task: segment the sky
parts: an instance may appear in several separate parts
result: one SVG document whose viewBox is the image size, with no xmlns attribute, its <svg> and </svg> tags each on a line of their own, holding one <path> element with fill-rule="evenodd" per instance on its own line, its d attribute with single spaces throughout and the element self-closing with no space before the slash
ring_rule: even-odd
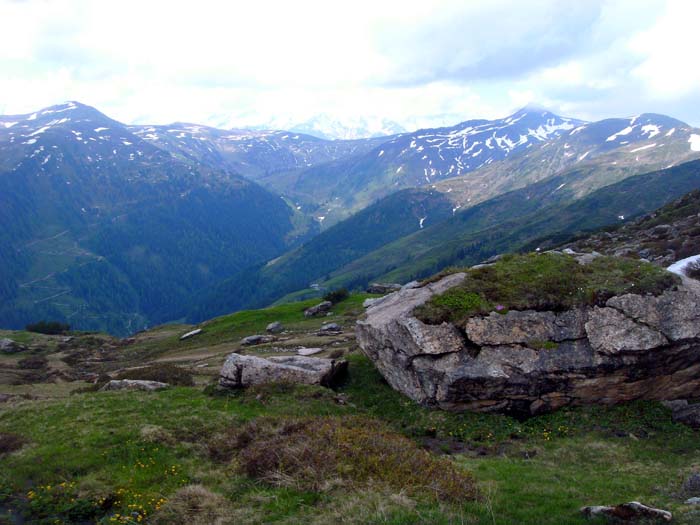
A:
<svg viewBox="0 0 700 525">
<path fill-rule="evenodd" d="M 467 119 L 502 117 L 531 102 L 560 114 L 590 120 L 648 112 L 665 113 L 700 127 L 700 77 L 697 23 L 700 19 L 700 2 L 693 0 L 370 0 L 221 1 L 137 0 L 0 0 L 0 114 L 24 113 L 71 99 L 86 103 L 123 122 L 159 124 L 182 121 L 225 127 L 299 123 L 320 114 L 339 120 L 386 118 L 411 129 L 456 123 Z"/>
</svg>

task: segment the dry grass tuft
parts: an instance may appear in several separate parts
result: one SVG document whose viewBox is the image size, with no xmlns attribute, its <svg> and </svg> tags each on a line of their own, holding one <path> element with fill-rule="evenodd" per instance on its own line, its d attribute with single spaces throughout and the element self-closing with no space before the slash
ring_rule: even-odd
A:
<svg viewBox="0 0 700 525">
<path fill-rule="evenodd" d="M 233 516 L 230 503 L 222 496 L 213 492 L 201 485 L 188 485 L 175 492 L 170 498 L 151 518 L 150 523 L 154 525 L 223 525 L 233 523 Z"/>
<path fill-rule="evenodd" d="M 369 483 L 378 483 L 409 494 L 419 494 L 447 501 L 462 501 L 476 498 L 475 481 L 471 474 L 461 469 L 448 459 L 434 456 L 418 447 L 413 441 L 390 430 L 381 422 L 363 417 L 339 418 L 335 416 L 297 419 L 258 419 L 247 424 L 242 428 L 220 434 L 210 445 L 211 458 L 222 461 L 236 458 L 240 471 L 250 477 L 273 485 L 292 487 L 302 490 L 325 491 L 337 486 L 357 485 L 359 489 Z"/>
</svg>

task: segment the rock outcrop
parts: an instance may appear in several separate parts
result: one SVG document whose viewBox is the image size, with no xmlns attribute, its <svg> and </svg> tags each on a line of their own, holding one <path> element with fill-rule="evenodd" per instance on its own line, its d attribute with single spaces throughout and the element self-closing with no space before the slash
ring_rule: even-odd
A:
<svg viewBox="0 0 700 525">
<path fill-rule="evenodd" d="M 324 301 L 309 308 L 304 311 L 304 316 L 308 318 L 309 317 L 314 317 L 319 315 L 323 315 L 330 311 L 333 305 L 332 301 Z"/>
<path fill-rule="evenodd" d="M 219 384 L 224 387 L 237 388 L 260 384 L 276 382 L 285 382 L 331 386 L 347 371 L 347 361 L 343 360 L 327 359 L 299 356 L 284 356 L 264 358 L 233 353 L 226 360 L 221 370 Z"/>
<path fill-rule="evenodd" d="M 588 306 L 561 312 L 545 311 L 511 311 L 471 317 L 460 327 L 448 323 L 429 325 L 413 316 L 413 310 L 431 297 L 461 283 L 466 275 L 457 273 L 422 287 L 398 291 L 369 304 L 365 319 L 358 321 L 356 333 L 361 348 L 393 387 L 420 403 L 452 410 L 492 411 L 530 415 L 572 404 L 602 403 L 611 404 L 636 399 L 679 399 L 700 396 L 700 297 L 694 284 L 686 278 L 684 284 L 670 289 L 658 296 L 629 294 L 612 297 L 602 306 Z"/>
</svg>

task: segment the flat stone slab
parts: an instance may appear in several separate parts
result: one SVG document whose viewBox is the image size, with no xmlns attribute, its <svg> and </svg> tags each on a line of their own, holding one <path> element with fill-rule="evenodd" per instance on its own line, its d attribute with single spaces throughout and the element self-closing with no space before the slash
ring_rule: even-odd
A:
<svg viewBox="0 0 700 525">
<path fill-rule="evenodd" d="M 301 348 L 297 350 L 297 354 L 301 356 L 308 356 L 320 353 L 324 350 L 321 348 Z"/>
<path fill-rule="evenodd" d="M 156 381 L 138 380 L 133 380 L 126 379 L 122 380 L 112 380 L 106 383 L 100 390 L 103 391 L 137 390 L 144 391 L 154 391 L 168 388 L 170 385 L 166 383 Z"/>
<path fill-rule="evenodd" d="M 310 384 L 329 386 L 336 383 L 347 370 L 347 361 L 340 359 L 326 359 L 303 356 L 280 356 L 265 358 L 254 356 L 245 356 L 234 353 L 229 355 L 220 372 L 220 385 L 224 387 L 237 388 L 260 384 L 279 382 Z"/>
</svg>

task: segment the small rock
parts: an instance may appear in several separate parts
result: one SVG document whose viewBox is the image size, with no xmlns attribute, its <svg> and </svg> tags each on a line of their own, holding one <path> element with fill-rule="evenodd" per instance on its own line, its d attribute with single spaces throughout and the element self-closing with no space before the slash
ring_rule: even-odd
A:
<svg viewBox="0 0 700 525">
<path fill-rule="evenodd" d="M 420 281 L 414 280 L 402 286 L 401 290 L 413 289 L 422 287 Z"/>
<path fill-rule="evenodd" d="M 157 381 L 139 380 L 132 380 L 127 379 L 123 380 L 111 380 L 103 386 L 100 390 L 105 391 L 133 390 L 150 391 L 154 391 L 163 389 L 169 387 L 169 384 Z"/>
<path fill-rule="evenodd" d="M 319 330 L 319 332 L 337 332 L 341 331 L 341 326 L 336 323 L 325 323 L 327 324 L 323 324 Z"/>
<path fill-rule="evenodd" d="M 684 503 L 687 505 L 700 505 L 700 497 L 694 497 L 687 499 Z"/>
<path fill-rule="evenodd" d="M 387 294 L 401 289 L 402 286 L 400 284 L 392 283 L 372 283 L 366 290 L 367 293 L 376 294 Z"/>
<path fill-rule="evenodd" d="M 275 341 L 275 339 L 273 336 L 265 335 L 261 335 L 253 335 L 245 337 L 241 340 L 241 344 L 247 346 L 257 345 L 261 344 L 268 343 Z"/>
<path fill-rule="evenodd" d="M 377 302 L 382 298 L 368 298 L 363 301 L 363 308 L 367 308 L 371 306 L 375 303 Z"/>
<path fill-rule="evenodd" d="M 602 256 L 600 253 L 593 251 L 595 252 L 580 254 L 575 257 L 576 261 L 581 265 L 586 265 L 590 263 L 596 259 Z"/>
<path fill-rule="evenodd" d="M 184 340 L 200 334 L 202 331 L 201 327 L 197 329 L 193 330 L 184 334 L 180 337 L 180 340 Z"/>
<path fill-rule="evenodd" d="M 589 506 L 581 508 L 581 512 L 588 518 L 598 517 L 601 516 L 636 523 L 643 520 L 656 520 L 668 522 L 672 521 L 672 514 L 668 511 L 647 506 L 641 503 L 633 501 L 615 506 Z"/>
<path fill-rule="evenodd" d="M 700 496 L 700 472 L 692 472 L 689 476 L 683 483 L 682 490 L 685 495 L 692 496 Z"/>
<path fill-rule="evenodd" d="M 321 348 L 300 348 L 297 350 L 297 354 L 303 356 L 308 356 L 316 354 L 321 352 L 324 350 Z"/>
<path fill-rule="evenodd" d="M 0 352 L 8 354 L 20 352 L 27 348 L 8 338 L 2 338 L 0 341 Z"/>
<path fill-rule="evenodd" d="M 273 334 L 282 332 L 284 329 L 284 327 L 281 322 L 277 321 L 267 324 L 266 331 L 269 333 Z"/>
<path fill-rule="evenodd" d="M 304 317 L 311 317 L 315 316 L 329 312 L 333 305 L 333 303 L 329 301 L 324 301 L 309 308 L 304 311 Z"/>
</svg>

